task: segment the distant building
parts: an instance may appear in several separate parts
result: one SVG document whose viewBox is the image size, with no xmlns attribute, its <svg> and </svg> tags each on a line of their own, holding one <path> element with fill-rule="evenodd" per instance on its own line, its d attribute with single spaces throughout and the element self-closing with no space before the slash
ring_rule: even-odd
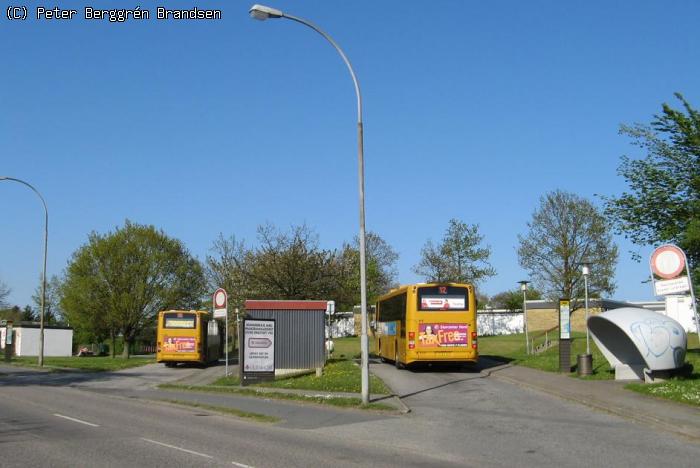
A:
<svg viewBox="0 0 700 468">
<path fill-rule="evenodd" d="M 540 300 L 530 300 L 526 301 L 527 311 L 528 331 L 547 330 L 557 327 L 559 323 L 558 301 Z M 596 315 L 605 311 L 625 307 L 637 307 L 651 310 L 660 313 L 664 313 L 665 307 L 665 303 L 660 301 L 628 302 L 605 299 L 589 299 L 589 315 Z M 571 314 L 571 331 L 585 332 L 586 328 L 585 319 L 585 308 L 583 298 L 572 302 L 572 306 L 576 307 Z"/>
<path fill-rule="evenodd" d="M 40 351 L 40 325 L 32 322 L 21 322 L 13 327 L 13 354 L 16 356 L 38 356 Z M 69 327 L 57 326 L 50 326 L 44 325 L 44 357 L 70 357 L 72 352 L 73 329 Z M 6 327 L 2 327 L 0 330 L 1 349 L 5 350 L 6 334 Z"/>
</svg>

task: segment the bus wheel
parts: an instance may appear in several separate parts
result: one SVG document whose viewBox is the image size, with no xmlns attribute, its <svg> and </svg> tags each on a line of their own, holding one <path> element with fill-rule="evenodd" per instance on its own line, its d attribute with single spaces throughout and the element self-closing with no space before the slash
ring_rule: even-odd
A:
<svg viewBox="0 0 700 468">
<path fill-rule="evenodd" d="M 396 370 L 397 369 L 401 369 L 402 367 L 402 365 L 399 359 L 399 357 L 398 346 L 396 349 L 395 360 L 394 362 Z"/>
<path fill-rule="evenodd" d="M 174 362 L 166 362 L 163 364 L 167 367 L 171 368 L 176 366 L 176 363 Z"/>
</svg>

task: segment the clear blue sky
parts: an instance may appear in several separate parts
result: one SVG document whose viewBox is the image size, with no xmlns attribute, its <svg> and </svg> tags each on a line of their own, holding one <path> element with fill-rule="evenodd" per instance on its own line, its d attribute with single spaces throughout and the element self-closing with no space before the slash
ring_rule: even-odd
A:
<svg viewBox="0 0 700 468">
<path fill-rule="evenodd" d="M 0 174 L 28 180 L 44 194 L 50 209 L 48 274 L 59 274 L 90 231 L 105 232 L 130 220 L 154 225 L 182 241 L 202 260 L 220 232 L 253 241 L 257 224 L 268 221 L 282 227 L 305 222 L 318 232 L 322 246 L 333 249 L 358 231 L 355 98 L 350 78 L 335 50 L 312 30 L 287 20 L 260 22 L 248 18 L 250 2 L 237 1 L 197 2 L 198 6 L 223 9 L 222 21 L 107 23 L 82 20 L 45 22 L 0 20 Z M 380 234 L 399 252 L 400 282 L 419 280 L 411 271 L 427 238 L 440 239 L 450 217 L 479 224 L 498 274 L 481 287 L 488 295 L 512 288 L 526 276 L 517 263 L 516 245 L 542 194 L 561 187 L 601 203 L 593 194 L 619 194 L 626 186 L 616 172 L 622 154 L 640 155 L 618 131 L 619 123 L 648 122 L 677 91 L 700 107 L 699 3 L 695 1 L 562 2 L 558 1 L 316 1 L 278 1 L 270 5 L 318 23 L 344 47 L 359 76 L 364 96 L 367 228 Z M 0 279 L 12 288 L 11 303 L 29 304 L 41 270 L 43 215 L 37 197 L 19 184 L 0 182 Z M 621 253 L 615 299 L 652 300 L 647 264 L 633 262 L 627 252 L 631 247 L 647 258 L 651 248 L 637 248 L 618 238 Z M 136 7 L 137 3 L 106 1 L 95 2 L 60 2 L 62 7 Z M 195 1 L 146 2 L 140 4 L 154 12 L 156 6 L 191 8 Z"/>
</svg>

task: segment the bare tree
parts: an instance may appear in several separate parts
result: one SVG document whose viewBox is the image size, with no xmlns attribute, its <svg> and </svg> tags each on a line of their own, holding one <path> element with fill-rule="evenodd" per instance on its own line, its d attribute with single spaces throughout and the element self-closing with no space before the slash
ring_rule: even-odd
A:
<svg viewBox="0 0 700 468">
<path fill-rule="evenodd" d="M 6 301 L 7 298 L 11 292 L 11 290 L 4 282 L 0 281 L 0 308 L 3 308 L 8 307 L 8 303 Z"/>
</svg>

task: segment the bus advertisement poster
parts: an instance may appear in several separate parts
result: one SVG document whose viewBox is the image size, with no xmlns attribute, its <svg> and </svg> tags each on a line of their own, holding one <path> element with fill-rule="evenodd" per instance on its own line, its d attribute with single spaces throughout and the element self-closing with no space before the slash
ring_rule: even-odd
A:
<svg viewBox="0 0 700 468">
<path fill-rule="evenodd" d="M 242 382 L 251 383 L 254 381 L 274 379 L 275 365 L 275 321 L 270 319 L 244 319 L 243 324 L 243 363 L 242 367 L 243 373 L 243 377 Z"/>
<path fill-rule="evenodd" d="M 441 323 L 429 324 L 421 323 L 419 326 L 419 335 L 418 339 L 420 347 L 452 347 L 467 346 L 468 329 L 468 325 L 463 323 Z"/>
<path fill-rule="evenodd" d="M 195 337 L 171 337 L 165 336 L 163 346 L 163 352 L 167 353 L 188 352 L 195 352 L 196 345 L 195 344 Z"/>
</svg>

